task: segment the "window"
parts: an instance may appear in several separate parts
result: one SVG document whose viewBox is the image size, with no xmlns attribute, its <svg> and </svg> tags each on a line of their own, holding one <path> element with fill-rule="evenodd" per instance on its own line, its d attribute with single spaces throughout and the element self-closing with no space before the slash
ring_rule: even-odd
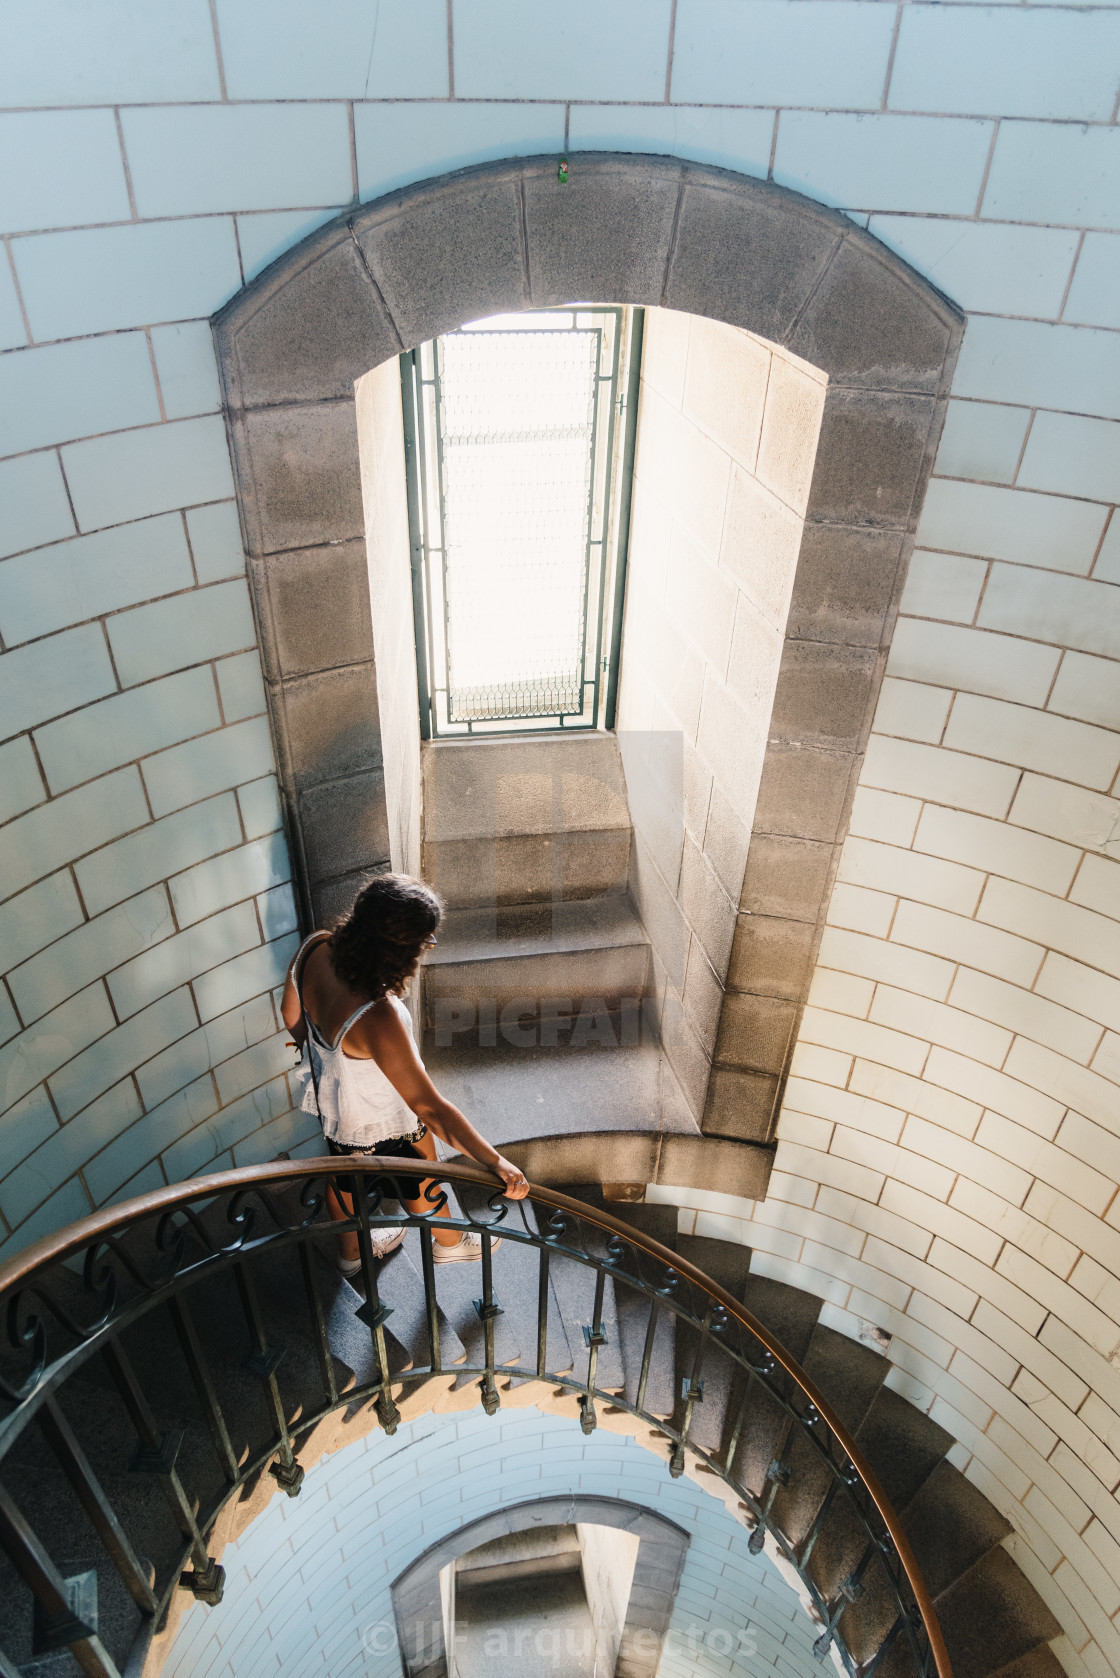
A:
<svg viewBox="0 0 1120 1678">
<path fill-rule="evenodd" d="M 613 725 L 642 315 L 622 307 L 574 306 L 479 320 L 401 357 L 422 737 Z"/>
</svg>

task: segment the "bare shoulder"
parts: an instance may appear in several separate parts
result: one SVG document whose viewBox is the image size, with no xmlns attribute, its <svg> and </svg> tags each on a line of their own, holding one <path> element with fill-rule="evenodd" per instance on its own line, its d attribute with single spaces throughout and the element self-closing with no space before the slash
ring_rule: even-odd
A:
<svg viewBox="0 0 1120 1678">
<path fill-rule="evenodd" d="M 412 1049 L 412 1038 L 391 999 L 386 996 L 379 999 L 362 1015 L 354 1034 L 360 1037 L 371 1051 L 375 1053 Z"/>
</svg>

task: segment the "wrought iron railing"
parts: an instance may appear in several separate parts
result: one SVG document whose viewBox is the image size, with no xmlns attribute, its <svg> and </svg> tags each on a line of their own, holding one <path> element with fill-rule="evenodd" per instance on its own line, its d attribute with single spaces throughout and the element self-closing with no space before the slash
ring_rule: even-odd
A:
<svg viewBox="0 0 1120 1678">
<path fill-rule="evenodd" d="M 439 1273 L 433 1255 L 434 1212 L 410 1216 L 395 1204 L 399 1184 L 410 1197 L 431 1167 L 395 1160 L 346 1162 L 355 1187 L 354 1217 L 342 1224 L 327 1213 L 325 1162 L 314 1160 L 238 1169 L 155 1192 L 89 1217 L 0 1265 L 5 1344 L 0 1349 L 0 1545 L 34 1598 L 38 1654 L 69 1648 L 90 1678 L 116 1678 L 118 1668 L 96 1627 L 90 1573 L 67 1579 L 38 1534 L 34 1497 L 12 1495 L 9 1468 L 36 1489 L 45 1470 L 27 1468 L 30 1437 L 61 1471 L 139 1617 L 141 1643 L 164 1618 L 177 1587 L 212 1605 L 222 1597 L 223 1572 L 208 1543 L 221 1509 L 268 1471 L 289 1495 L 298 1495 L 304 1472 L 297 1455 L 301 1440 L 333 1411 L 371 1406 L 389 1434 L 400 1423 L 399 1399 L 437 1377 L 476 1380 L 485 1412 L 500 1409 L 500 1381 L 534 1379 L 575 1398 L 583 1431 L 591 1433 L 605 1407 L 638 1416 L 664 1445 L 671 1475 L 690 1465 L 732 1487 L 756 1554 L 769 1540 L 795 1573 L 821 1627 L 814 1650 L 822 1658 L 834 1650 L 850 1678 L 903 1674 L 952 1678 L 930 1597 L 899 1521 L 858 1447 L 820 1392 L 771 1333 L 741 1303 L 683 1259 L 620 1221 L 549 1189 L 533 1187 L 528 1202 L 511 1203 L 479 1167 L 441 1163 L 435 1172 L 461 1199 L 450 1226 L 481 1232 L 479 1358 L 443 1364 Z M 424 1292 L 423 1327 L 407 1368 L 393 1367 L 370 1234 L 401 1221 L 418 1227 Z M 331 1348 L 317 1248 L 332 1264 L 339 1233 L 357 1232 L 365 1301 L 358 1314 L 369 1337 L 370 1377 L 342 1390 Z M 493 1232 L 536 1251 L 536 1291 L 534 1356 L 497 1362 Z M 649 1308 L 634 1390 L 600 1384 L 607 1279 L 628 1300 Z M 551 1275 L 572 1264 L 595 1277 L 591 1322 L 566 1369 L 550 1368 Z M 134 1522 L 113 1496 L 112 1472 L 92 1462 L 127 1457 L 130 1472 L 161 1492 L 160 1512 L 171 1536 L 153 1564 L 140 1545 L 157 1530 L 148 1504 Z M 302 1285 L 285 1306 L 284 1344 L 272 1344 L 257 1288 L 272 1258 L 298 1264 Z M 222 1398 L 221 1357 L 255 1388 L 263 1426 L 242 1445 Z M 646 1407 L 665 1319 L 676 1329 L 675 1405 L 669 1417 Z M 215 1315 L 211 1287 L 228 1289 L 231 1336 L 224 1354 L 205 1347 L 195 1306 Z M 299 1344 L 311 1375 L 295 1418 L 276 1377 L 283 1356 Z M 774 1454 L 749 1486 L 740 1462 L 758 1414 L 767 1415 Z M 699 1438 L 700 1406 L 718 1385 L 724 1408 L 719 1444 Z M 183 1407 L 189 1399 L 198 1437 L 184 1450 Z M 80 1436 L 77 1413 L 93 1413 L 94 1444 Z M 794 1525 L 806 1530 L 789 1530 L 798 1482 L 809 1489 Z M 0 1649 L 0 1678 L 13 1678 L 17 1667 Z"/>
</svg>

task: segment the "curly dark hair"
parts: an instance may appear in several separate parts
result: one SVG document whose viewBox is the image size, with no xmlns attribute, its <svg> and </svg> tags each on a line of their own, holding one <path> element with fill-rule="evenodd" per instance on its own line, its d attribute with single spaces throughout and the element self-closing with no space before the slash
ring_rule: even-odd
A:
<svg viewBox="0 0 1120 1678">
<path fill-rule="evenodd" d="M 443 909 L 436 894 L 422 882 L 406 875 L 387 873 L 377 877 L 360 892 L 349 914 L 335 925 L 328 942 L 331 963 L 338 978 L 356 992 L 377 999 L 392 992 L 399 995 L 426 941 L 437 930 Z"/>
</svg>

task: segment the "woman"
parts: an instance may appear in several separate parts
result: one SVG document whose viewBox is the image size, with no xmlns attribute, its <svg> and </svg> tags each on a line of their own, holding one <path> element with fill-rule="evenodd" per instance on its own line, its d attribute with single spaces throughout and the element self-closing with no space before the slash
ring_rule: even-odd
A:
<svg viewBox="0 0 1120 1678">
<path fill-rule="evenodd" d="M 301 946 L 288 973 L 282 1003 L 283 1018 L 304 1054 L 302 1109 L 319 1115 L 329 1150 L 333 1155 L 380 1155 L 437 1160 L 433 1134 L 501 1176 L 508 1197 L 520 1200 L 529 1192 L 524 1175 L 487 1143 L 458 1109 L 440 1095 L 426 1073 L 412 1035 L 411 1016 L 401 999 L 426 947 L 433 946 L 442 911 L 436 895 L 421 882 L 404 875 L 379 875 L 360 893 L 348 917 L 331 932 L 315 931 Z M 474 1232 L 459 1232 L 433 1225 L 435 1263 L 478 1261 L 482 1251 L 482 1238 Z M 328 1209 L 335 1220 L 352 1216 L 351 1189 L 337 1182 L 328 1186 Z M 353 1277 L 361 1268 L 356 1233 L 340 1236 L 342 1274 Z M 373 1231 L 374 1255 L 383 1256 L 403 1241 L 403 1227 Z M 403 1201 L 409 1212 L 431 1212 L 431 1203 L 423 1198 L 432 1180 L 419 1183 L 415 1199 Z"/>
</svg>

